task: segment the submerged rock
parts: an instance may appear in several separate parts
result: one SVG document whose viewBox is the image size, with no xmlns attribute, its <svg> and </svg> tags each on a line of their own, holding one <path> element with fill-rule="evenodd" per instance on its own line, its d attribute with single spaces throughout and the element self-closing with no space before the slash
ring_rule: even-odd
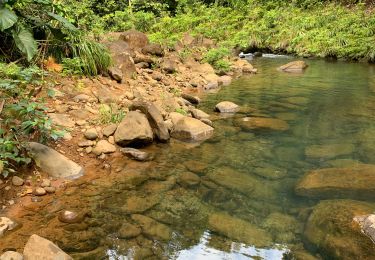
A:
<svg viewBox="0 0 375 260">
<path fill-rule="evenodd" d="M 118 233 L 118 237 L 120 238 L 127 239 L 136 237 L 140 235 L 142 231 L 138 226 L 127 223 L 123 223 Z"/>
<path fill-rule="evenodd" d="M 222 101 L 215 106 L 215 110 L 221 113 L 235 113 L 239 111 L 240 107 L 236 104 L 232 102 L 228 101 Z"/>
<path fill-rule="evenodd" d="M 118 145 L 123 146 L 128 146 L 137 145 L 135 146 L 146 145 L 152 143 L 153 139 L 153 132 L 151 127 L 145 115 L 137 111 L 130 111 L 126 116 L 117 128 L 117 129 L 114 135 L 115 141 Z"/>
<path fill-rule="evenodd" d="M 28 150 L 30 155 L 34 160 L 36 164 L 41 170 L 49 175 L 49 176 L 57 178 L 76 178 L 82 176 L 84 172 L 83 168 L 63 155 L 52 149 L 44 145 L 33 142 L 28 143 Z"/>
<path fill-rule="evenodd" d="M 78 213 L 73 211 L 65 210 L 61 212 L 60 212 L 58 216 L 58 220 L 64 223 L 68 223 L 72 224 L 75 223 L 79 223 L 83 221 L 86 217 L 88 214 L 86 211 Z"/>
<path fill-rule="evenodd" d="M 358 201 L 348 200 L 327 200 L 319 203 L 314 209 L 309 218 L 305 227 L 304 235 L 306 239 L 321 251 L 325 253 L 327 259 L 375 259 L 375 254 L 374 245 L 370 238 L 362 234 L 360 226 L 353 220 L 354 216 L 369 214 L 375 210 L 375 205 L 373 204 Z"/>
<path fill-rule="evenodd" d="M 215 129 L 210 126 L 204 123 L 197 119 L 189 117 L 183 117 L 177 121 L 171 134 L 172 137 L 180 140 L 187 141 L 202 141 L 209 138 L 213 135 L 214 130 Z"/>
<path fill-rule="evenodd" d="M 310 146 L 305 149 L 305 153 L 306 157 L 311 158 L 320 158 L 325 159 L 334 158 L 343 155 L 347 155 L 353 153 L 354 149 L 354 145 L 350 144 L 329 144 L 325 145 L 314 145 Z"/>
<path fill-rule="evenodd" d="M 353 166 L 337 168 L 320 169 L 309 172 L 303 176 L 296 186 L 295 190 L 298 195 L 316 198 L 340 198 L 371 199 L 375 199 L 375 165 L 363 164 Z"/>
<path fill-rule="evenodd" d="M 128 157 L 135 160 L 140 161 L 148 161 L 153 160 L 154 157 L 153 154 L 136 149 L 132 148 L 123 148 L 119 150 L 126 155 Z"/>
<path fill-rule="evenodd" d="M 281 131 L 285 131 L 289 129 L 289 127 L 288 123 L 282 120 L 273 118 L 253 117 L 246 117 L 239 119 L 235 120 L 234 124 L 237 126 L 241 127 L 242 129 L 246 131 L 257 130 L 268 130 Z"/>
<path fill-rule="evenodd" d="M 128 198 L 127 199 L 125 204 L 122 208 L 122 212 L 123 211 L 126 213 L 134 214 L 135 213 L 142 213 L 150 209 L 156 205 L 160 202 L 160 198 L 157 196 L 153 196 L 141 197 L 133 196 Z"/>
<path fill-rule="evenodd" d="M 278 70 L 286 72 L 301 72 L 309 66 L 303 61 L 294 61 L 292 62 L 291 62 L 279 67 Z"/>
<path fill-rule="evenodd" d="M 238 218 L 233 217 L 223 213 L 216 213 L 209 216 L 208 225 L 211 230 L 225 236 L 229 238 L 249 245 L 253 245 L 257 247 L 266 247 L 271 245 L 272 241 L 271 237 L 263 230 L 250 223 Z"/>
<path fill-rule="evenodd" d="M 200 177 L 197 175 L 191 172 L 183 172 L 179 177 L 179 183 L 183 186 L 194 186 L 199 184 L 200 182 Z"/>
<path fill-rule="evenodd" d="M 158 222 L 151 218 L 144 216 L 144 215 L 135 214 L 130 217 L 140 225 L 142 229 L 142 233 L 146 236 L 151 238 L 152 239 L 158 239 L 162 240 L 167 241 L 171 239 L 172 232 L 169 227 L 163 224 Z"/>
<path fill-rule="evenodd" d="M 34 234 L 29 239 L 24 249 L 23 254 L 25 259 L 33 259 L 54 260 L 58 259 L 61 260 L 72 260 L 74 259 L 64 252 L 56 245 L 50 241 L 39 236 Z"/>
<path fill-rule="evenodd" d="M 375 243 L 375 214 L 371 214 L 369 215 L 357 216 L 353 219 L 360 224 L 362 231 L 365 234 Z"/>
</svg>

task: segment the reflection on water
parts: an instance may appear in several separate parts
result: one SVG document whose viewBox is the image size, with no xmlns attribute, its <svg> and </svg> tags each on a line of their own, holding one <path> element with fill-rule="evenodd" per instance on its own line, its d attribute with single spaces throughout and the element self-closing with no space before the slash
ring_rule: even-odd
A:
<svg viewBox="0 0 375 260">
<path fill-rule="evenodd" d="M 53 237 L 60 247 L 79 259 L 283 259 L 291 259 L 292 254 L 298 259 L 328 259 L 326 252 L 310 246 L 306 242 L 305 227 L 313 207 L 320 202 L 315 196 L 297 196 L 294 191 L 297 182 L 306 173 L 315 169 L 375 163 L 375 96 L 373 88 L 374 67 L 364 64 L 333 63 L 309 60 L 309 68 L 302 74 L 281 73 L 275 69 L 290 59 L 261 59 L 253 60 L 259 74 L 243 77 L 217 93 L 208 95 L 200 108 L 210 113 L 218 102 L 226 100 L 235 102 L 242 107 L 242 111 L 230 118 L 211 113 L 215 128 L 215 137 L 199 145 L 189 145 L 177 142 L 162 146 L 155 161 L 144 163 L 132 162 L 124 158 L 114 160 L 111 164 L 111 175 L 76 187 L 74 191 L 67 190 L 59 206 L 52 204 L 47 207 L 46 212 L 55 212 L 67 205 L 73 210 L 90 209 L 92 217 L 79 224 L 60 224 L 50 213 L 38 212 L 29 215 L 30 219 L 40 219 L 47 224 L 40 229 L 46 237 Z M 313 232 L 306 235 L 312 242 L 320 242 Z M 328 209 L 319 215 L 330 211 L 328 202 L 319 208 Z M 257 117 L 256 123 L 249 120 L 242 120 L 246 117 Z M 361 208 L 372 207 L 360 204 Z"/>
</svg>

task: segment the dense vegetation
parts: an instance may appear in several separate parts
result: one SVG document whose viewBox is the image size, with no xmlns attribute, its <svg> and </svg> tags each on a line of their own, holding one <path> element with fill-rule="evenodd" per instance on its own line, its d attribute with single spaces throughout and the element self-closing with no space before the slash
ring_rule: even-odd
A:
<svg viewBox="0 0 375 260">
<path fill-rule="evenodd" d="M 340 1 L 308 0 L 259 0 L 157 0 L 150 1 L 142 0 L 80 0 L 0 0 L 0 169 L 0 173 L 7 174 L 20 163 L 29 161 L 24 149 L 24 142 L 30 140 L 41 140 L 58 136 L 51 126 L 43 105 L 34 98 L 35 91 L 47 85 L 43 80 L 45 63 L 56 61 L 64 65 L 56 71 L 62 71 L 67 74 L 96 75 L 106 70 L 111 63 L 109 54 L 98 39 L 104 39 L 107 32 L 134 29 L 149 33 L 152 41 L 161 43 L 171 48 L 180 40 L 184 33 L 188 32 L 193 35 L 203 35 L 216 41 L 218 47 L 208 51 L 203 59 L 212 64 L 219 71 L 224 73 L 230 68 L 226 58 L 233 51 L 265 51 L 311 56 L 339 58 L 375 62 L 375 16 L 373 12 L 372 1 L 344 0 Z M 188 54 L 190 50 L 183 50 L 180 55 Z M 20 66 L 31 66 L 24 69 Z"/>
</svg>

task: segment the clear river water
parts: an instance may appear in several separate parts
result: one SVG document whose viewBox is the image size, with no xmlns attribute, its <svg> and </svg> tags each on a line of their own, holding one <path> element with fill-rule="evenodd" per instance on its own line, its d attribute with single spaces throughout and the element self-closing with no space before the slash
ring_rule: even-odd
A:
<svg viewBox="0 0 375 260">
<path fill-rule="evenodd" d="M 161 144 L 151 149 L 157 154 L 153 162 L 141 163 L 119 158 L 112 162 L 110 177 L 104 177 L 73 187 L 67 189 L 60 202 L 52 203 L 36 217 L 30 215 L 29 219 L 36 218 L 45 223 L 45 235 L 58 241 L 63 249 L 78 259 L 268 259 L 311 259 L 330 259 L 325 253 L 312 245 L 304 237 L 304 229 L 311 210 L 320 200 L 316 198 L 297 196 L 294 189 L 301 177 L 310 170 L 332 167 L 341 167 L 358 163 L 375 164 L 375 66 L 358 63 L 330 62 L 319 60 L 307 60 L 309 66 L 305 72 L 292 74 L 276 71 L 277 67 L 291 60 L 287 58 L 258 58 L 251 62 L 258 70 L 258 74 L 241 77 L 216 93 L 207 94 L 198 108 L 210 114 L 214 123 L 215 133 L 212 138 L 200 144 L 186 144 L 174 141 L 169 144 Z M 288 124 L 288 129 L 282 131 L 262 129 L 254 130 L 243 128 L 240 122 L 243 117 L 277 118 Z M 70 204 L 71 209 L 81 211 L 90 210 L 91 217 L 79 224 L 61 225 L 54 217 L 54 213 Z M 231 101 L 241 106 L 241 111 L 235 115 L 223 116 L 213 112 L 214 105 L 223 100 Z M 323 147 L 333 147 L 326 153 Z"/>
</svg>

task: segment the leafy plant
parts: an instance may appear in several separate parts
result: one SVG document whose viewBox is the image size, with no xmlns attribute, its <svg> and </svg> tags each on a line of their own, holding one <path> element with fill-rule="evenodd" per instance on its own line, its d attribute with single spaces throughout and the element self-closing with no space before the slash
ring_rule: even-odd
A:
<svg viewBox="0 0 375 260">
<path fill-rule="evenodd" d="M 183 110 L 185 109 L 180 108 L 176 108 L 175 112 L 179 113 L 185 116 L 189 115 L 188 114 L 187 111 Z"/>
<path fill-rule="evenodd" d="M 115 104 L 110 104 L 109 106 L 104 104 L 103 104 L 99 106 L 99 113 L 100 115 L 99 122 L 102 124 L 116 123 L 120 123 L 125 116 L 127 114 Z"/>
</svg>

